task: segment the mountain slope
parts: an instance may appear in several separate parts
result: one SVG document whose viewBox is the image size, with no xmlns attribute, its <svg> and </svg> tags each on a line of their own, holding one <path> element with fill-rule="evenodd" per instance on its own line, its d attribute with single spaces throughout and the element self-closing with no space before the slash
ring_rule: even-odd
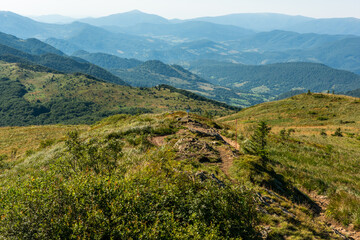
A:
<svg viewBox="0 0 360 240">
<path fill-rule="evenodd" d="M 333 18 L 317 19 L 301 16 L 293 16 L 281 14 L 267 13 L 245 13 L 241 14 L 235 14 L 213 17 L 204 17 L 193 19 L 193 20 L 210 22 L 219 24 L 232 25 L 260 31 L 287 30 L 302 33 L 307 33 L 328 34 L 335 35 L 339 34 L 350 35 L 360 35 L 360 19 L 354 18 Z"/>
<path fill-rule="evenodd" d="M 133 26 L 126 28 L 122 28 L 118 30 L 128 34 L 148 36 L 159 38 L 176 42 L 177 41 L 182 41 L 197 40 L 206 39 L 214 41 L 222 41 L 235 40 L 254 33 L 253 31 L 246 29 L 229 25 L 222 25 L 205 22 L 195 21 L 189 21 L 184 23 L 172 24 L 156 24 L 144 23 Z"/>
<path fill-rule="evenodd" d="M 21 38 L 26 38 L 33 37 L 37 35 L 42 33 L 44 30 L 44 25 L 43 23 L 39 23 L 29 18 L 27 18 L 11 12 L 1 11 L 0 12 L 0 32 L 3 32 L 9 34 L 14 35 Z"/>
<path fill-rule="evenodd" d="M 19 65 L 12 63 L 1 62 L 0 67 L 1 91 L 0 117 L 2 126 L 11 125 L 25 125 L 59 123 L 89 123 L 100 120 L 101 118 L 118 113 L 128 113 L 133 114 L 145 112 L 158 112 L 188 108 L 197 113 L 208 111 L 214 114 L 221 114 L 233 112 L 236 108 L 201 97 L 194 94 L 164 86 L 150 89 L 140 89 L 103 82 L 86 75 L 78 74 L 64 74 L 52 72 L 52 71 L 25 64 Z"/>
<path fill-rule="evenodd" d="M 109 70 L 114 69 L 126 69 L 135 67 L 141 64 L 143 62 L 142 61 L 135 59 L 129 59 L 117 57 L 118 56 L 102 53 L 89 53 L 85 51 L 76 51 L 72 56 L 78 57 L 86 60 L 87 61 L 104 68 Z"/>
<path fill-rule="evenodd" d="M 152 49 L 157 49 L 161 50 L 166 48 L 169 46 L 166 42 L 148 37 L 135 36 L 121 33 L 114 33 L 98 27 L 91 26 L 87 26 L 77 31 L 72 31 L 70 36 L 65 37 L 61 36 L 58 40 L 55 38 L 51 38 L 48 42 L 53 44 L 59 49 L 69 52 L 69 48 L 75 50 L 84 50 L 90 52 L 101 52 L 118 56 L 123 57 L 142 59 L 147 59 Z"/>
<path fill-rule="evenodd" d="M 311 18 L 300 16 L 291 16 L 282 14 L 266 13 L 241 13 L 239 14 L 233 14 L 221 16 L 213 17 L 204 17 L 193 19 L 200 21 L 205 21 L 219 24 L 232 25 L 254 30 L 259 31 L 270 31 L 284 28 L 290 25 L 299 24 L 313 19 Z"/>
<path fill-rule="evenodd" d="M 263 97 L 252 94 L 241 93 L 233 91 L 228 88 L 213 84 L 177 65 L 168 65 L 156 60 L 148 61 L 136 67 L 128 69 L 113 69 L 111 72 L 123 79 L 130 85 L 140 87 L 152 87 L 161 84 L 165 84 L 190 91 L 214 100 L 223 102 L 235 106 L 241 106 L 239 107 L 247 106 L 264 101 Z"/>
<path fill-rule="evenodd" d="M 14 36 L 0 32 L 0 44 L 8 46 L 19 50 L 30 54 L 40 55 L 42 54 L 51 53 L 63 56 L 65 54 L 59 50 L 53 47 L 52 46 L 34 38 L 23 40 L 25 39 L 20 39 Z"/>
<path fill-rule="evenodd" d="M 301 33 L 307 33 L 330 34 L 340 34 L 355 35 L 360 36 L 360 19 L 354 18 L 332 18 L 328 19 L 316 19 L 309 21 L 295 24 L 284 29 Z"/>
<path fill-rule="evenodd" d="M 345 95 L 356 97 L 360 98 L 360 88 L 358 89 L 357 89 L 350 91 L 346 92 Z"/>
<path fill-rule="evenodd" d="M 360 236 L 360 228 L 359 221 L 360 203 L 359 192 L 360 186 L 358 161 L 360 152 L 358 151 L 360 142 L 360 99 L 351 97 L 329 94 L 302 94 L 284 100 L 262 104 L 243 110 L 236 114 L 221 119 L 221 121 L 234 126 L 236 120 L 238 124 L 237 128 L 244 140 L 252 133 L 251 128 L 261 121 L 265 121 L 271 129 L 271 133 L 268 139 L 267 154 L 268 162 L 278 174 L 282 175 L 284 179 L 291 179 L 295 186 L 308 192 L 309 196 L 317 201 L 323 209 L 320 216 L 313 218 L 323 220 L 336 231 L 343 234 L 343 238 L 347 236 L 357 240 Z M 240 172 L 245 163 L 240 162 L 237 168 Z M 241 146 L 247 143 L 240 142 Z M 256 175 L 251 176 L 256 180 Z"/>
<path fill-rule="evenodd" d="M 331 43 L 347 38 L 351 38 L 351 36 L 343 35 L 334 35 L 316 34 L 312 33 L 302 34 L 295 32 L 282 31 L 278 30 L 267 32 L 263 32 L 255 34 L 237 41 L 231 41 L 226 43 L 232 47 L 240 51 L 256 51 L 260 52 L 271 51 L 282 51 L 294 49 L 299 49 L 303 50 L 316 48 L 321 47 L 327 44 Z"/>
<path fill-rule="evenodd" d="M 132 11 L 123 13 L 115 14 L 103 17 L 95 18 L 91 18 L 81 19 L 78 21 L 90 24 L 96 26 L 118 26 L 123 27 L 135 25 L 141 23 L 152 23 L 157 24 L 164 23 L 168 23 L 168 20 L 159 16 L 153 14 L 149 14 L 136 10 Z"/>
<path fill-rule="evenodd" d="M 65 56 L 63 53 L 44 43 L 38 40 L 22 40 L 17 38 L 13 36 L 4 34 L 1 39 L 7 39 L 2 41 L 8 45 L 1 44 L 0 45 L 0 58 L 7 61 L 16 62 L 29 62 L 48 67 L 60 71 L 67 73 L 72 73 L 79 72 L 92 75 L 98 78 L 106 81 L 113 82 L 118 84 L 127 85 L 122 80 L 105 70 L 93 64 L 91 64 L 83 60 L 79 61 L 76 59 Z M 20 51 L 24 49 L 28 52 L 35 52 L 39 54 L 43 53 L 45 54 L 39 55 L 34 55 Z M 62 55 L 55 54 L 51 52 L 58 52 Z M 15 48 L 7 46 L 9 45 Z"/>
<path fill-rule="evenodd" d="M 327 196 L 304 192 L 298 179 L 313 180 L 308 186 L 316 189 L 320 186 L 328 187 L 330 195 L 332 190 L 355 195 L 358 189 L 348 189 L 358 186 L 358 165 L 354 164 L 358 154 L 352 145 L 348 146 L 348 153 L 346 157 L 339 156 L 338 150 L 351 142 L 351 138 L 328 137 L 318 144 L 313 138 L 305 139 L 294 136 L 285 140 L 272 131 L 266 140 L 273 156 L 270 162 L 258 156 L 243 153 L 234 140 L 235 129 L 210 119 L 183 112 L 131 116 L 118 115 L 110 117 L 90 127 L 82 126 L 80 130 L 64 134 L 57 134 L 48 138 L 50 131 L 45 127 L 37 127 L 38 133 L 34 134 L 34 127 L 22 128 L 13 128 L 6 149 L 17 147 L 23 155 L 9 151 L 2 155 L 5 160 L 0 171 L 0 191 L 4 207 L 0 209 L 1 218 L 0 231 L 4 237 L 15 236 L 19 238 L 33 237 L 40 230 L 42 238 L 51 239 L 58 237 L 67 238 L 73 234 L 90 235 L 96 238 L 101 238 L 121 236 L 127 238 L 158 238 L 209 239 L 213 238 L 224 239 L 344 239 L 345 235 L 355 239 L 360 235 L 339 223 L 335 223 L 333 205 L 327 205 Z M 344 203 L 345 218 L 352 209 L 351 216 L 356 216 L 357 198 L 352 198 L 333 196 L 330 200 L 351 200 Z M 303 168 L 290 168 L 283 158 L 301 149 L 308 155 L 301 159 L 292 160 L 292 164 L 305 163 Z M 39 147 L 25 151 L 27 144 L 19 145 L 20 136 L 38 143 Z M 9 128 L 0 128 L 0 141 L 4 132 L 9 132 Z M 341 145 L 333 145 L 333 141 L 339 141 Z M 326 143 L 334 147 L 322 147 Z M 33 231 L 21 231 L 25 227 Z M 310 177 L 315 168 L 318 172 Z M 285 153 L 275 155 L 279 150 Z"/>
<path fill-rule="evenodd" d="M 56 14 L 53 14 L 49 15 L 45 15 L 30 17 L 36 21 L 41 22 L 55 24 L 65 24 L 70 23 L 76 20 L 75 18 L 64 16 Z"/>
<path fill-rule="evenodd" d="M 264 92 L 274 96 L 295 89 L 309 89 L 313 91 L 320 92 L 330 90 L 334 90 L 340 92 L 358 88 L 360 84 L 360 76 L 350 72 L 333 69 L 321 64 L 307 63 L 286 63 L 272 64 L 260 66 L 252 66 L 246 65 L 212 61 L 199 61 L 191 64 L 189 68 L 193 72 L 216 84 L 233 89 L 244 90 L 242 91 Z"/>
</svg>

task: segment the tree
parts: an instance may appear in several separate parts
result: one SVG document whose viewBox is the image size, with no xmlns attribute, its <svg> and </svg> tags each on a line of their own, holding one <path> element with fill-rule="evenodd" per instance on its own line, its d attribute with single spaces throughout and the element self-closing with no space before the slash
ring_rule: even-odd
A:
<svg viewBox="0 0 360 240">
<path fill-rule="evenodd" d="M 261 121 L 258 125 L 250 139 L 245 143 L 243 148 L 245 152 L 249 154 L 261 156 L 264 159 L 266 159 L 266 155 L 267 137 L 271 129 L 264 121 Z"/>
</svg>

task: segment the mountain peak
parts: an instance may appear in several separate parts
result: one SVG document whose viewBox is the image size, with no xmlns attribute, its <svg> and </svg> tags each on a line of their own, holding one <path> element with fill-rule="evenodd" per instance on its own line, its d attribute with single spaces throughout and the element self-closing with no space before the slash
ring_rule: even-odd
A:
<svg viewBox="0 0 360 240">
<path fill-rule="evenodd" d="M 143 14 L 148 14 L 137 9 L 133 9 L 135 10 L 129 11 L 126 13 L 130 13 Z"/>
</svg>

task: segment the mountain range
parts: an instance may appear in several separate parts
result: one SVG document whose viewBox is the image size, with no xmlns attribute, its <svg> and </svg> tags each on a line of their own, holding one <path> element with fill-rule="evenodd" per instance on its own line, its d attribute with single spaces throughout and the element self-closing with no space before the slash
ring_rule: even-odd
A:
<svg viewBox="0 0 360 240">
<path fill-rule="evenodd" d="M 167 19 L 138 11 L 98 18 L 70 19 L 59 16 L 43 16 L 43 23 L 9 12 L 0 12 L 0 239 L 70 239 L 81 236 L 93 239 L 360 239 L 360 150 L 360 64 L 360 45 L 357 19 L 318 19 L 277 14 L 241 14 L 185 20 Z"/>
<path fill-rule="evenodd" d="M 143 61 L 135 59 L 128 59 L 105 53 L 92 53 L 81 50 L 76 51 L 73 55 L 69 56 L 48 44 L 36 39 L 28 39 L 24 40 L 8 34 L 0 33 L 0 59 L 8 62 L 40 65 L 64 73 L 83 73 L 105 81 L 122 85 L 129 85 L 137 87 L 152 87 L 164 84 L 194 92 L 208 98 L 236 106 L 245 107 L 273 99 L 279 95 L 297 89 L 309 89 L 320 92 L 327 91 L 345 92 L 360 88 L 358 75 L 349 72 L 336 70 L 321 64 L 296 62 L 292 63 L 283 63 L 254 66 L 225 62 L 202 60 L 192 61 L 190 57 L 182 57 L 182 66 L 175 64 L 167 64 L 158 60 Z M 200 46 L 216 47 L 221 49 L 217 43 L 207 40 L 198 40 L 200 41 L 181 44 L 183 50 L 185 46 L 194 50 L 190 55 L 198 53 L 202 51 L 210 57 L 212 53 L 208 53 Z M 317 42 L 313 40 L 314 35 L 309 35 L 305 40 L 300 38 L 306 45 L 317 46 L 325 42 L 327 38 L 322 39 Z M 88 39 L 95 38 L 102 39 L 97 35 L 91 34 L 91 29 L 96 32 L 99 28 L 90 26 L 87 30 Z M 345 36 L 331 36 L 335 42 L 350 41 Z M 294 34 L 288 39 L 298 39 L 300 34 Z M 282 32 L 275 32 L 279 37 L 285 34 Z M 341 52 L 340 56 L 347 56 L 346 52 Z M 354 49 L 350 44 L 348 49 Z M 179 50 L 179 57 L 183 51 Z M 81 42 L 76 36 L 75 40 Z M 319 55 L 326 57 L 325 53 Z M 358 44 L 354 39 L 354 45 Z"/>
<path fill-rule="evenodd" d="M 190 22 L 196 21 L 206 22 L 224 25 L 230 25 L 253 30 L 258 32 L 278 30 L 283 30 L 304 33 L 333 34 L 360 35 L 360 20 L 356 18 L 326 18 L 322 19 L 300 16 L 296 16 L 274 13 L 240 13 L 211 17 L 202 17 L 191 19 L 186 19 L 182 20 L 178 19 L 168 19 L 152 14 L 145 13 L 138 10 L 134 10 L 129 12 L 114 14 L 107 16 L 95 18 L 74 19 L 57 15 L 52 15 L 36 17 L 32 18 L 36 20 L 51 23 L 65 23 L 71 21 L 78 21 L 101 27 L 107 26 L 128 27 L 143 23 L 154 24 L 166 24 Z"/>
<path fill-rule="evenodd" d="M 184 63 L 182 67 L 178 65 L 169 65 L 157 60 L 153 60 L 144 62 L 133 59 L 124 59 L 113 55 L 97 53 L 88 53 L 83 51 L 73 55 L 103 67 L 126 82 L 130 85 L 140 87 L 151 87 L 161 84 L 168 84 L 178 88 L 189 90 L 210 98 L 216 100 L 243 107 L 252 105 L 264 101 L 271 100 L 278 95 L 296 89 L 304 91 L 309 89 L 313 91 L 323 92 L 330 91 L 340 92 L 352 90 L 360 87 L 360 76 L 351 72 L 333 69 L 322 64 L 301 62 L 270 64 L 257 66 L 206 60 L 202 60 Z"/>
<path fill-rule="evenodd" d="M 0 31 L 22 38 L 36 38 L 43 40 L 67 54 L 72 54 L 77 51 L 84 50 L 91 53 L 100 52 L 116 55 L 125 58 L 136 58 L 143 61 L 150 60 L 158 60 L 168 63 L 178 64 L 184 61 L 191 61 L 203 59 L 209 59 L 234 62 L 245 64 L 263 64 L 300 61 L 322 63 L 332 67 L 351 71 L 359 73 L 359 48 L 360 40 L 359 33 L 360 23 L 358 19 L 315 19 L 298 16 L 290 16 L 278 14 L 236 14 L 217 17 L 182 20 L 170 20 L 154 15 L 140 12 L 140 10 L 98 18 L 88 19 L 79 19 L 75 22 L 68 24 L 55 24 L 43 23 L 9 12 L 0 12 Z M 307 25 L 314 28 L 307 30 L 302 25 Z M 263 29 L 258 28 L 263 25 Z"/>
</svg>

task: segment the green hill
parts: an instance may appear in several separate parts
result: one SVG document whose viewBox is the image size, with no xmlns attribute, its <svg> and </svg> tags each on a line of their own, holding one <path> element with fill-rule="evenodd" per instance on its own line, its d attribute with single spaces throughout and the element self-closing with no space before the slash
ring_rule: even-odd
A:
<svg viewBox="0 0 360 240">
<path fill-rule="evenodd" d="M 341 92 L 359 88 L 360 84 L 360 76 L 351 72 L 334 69 L 321 64 L 295 62 L 297 63 L 283 63 L 255 66 L 213 61 L 199 61 L 190 64 L 189 69 L 200 76 L 216 84 L 236 90 L 249 91 L 261 93 L 266 93 L 273 96 L 296 89 L 305 90 L 309 90 L 317 92 L 330 91 Z"/>
<path fill-rule="evenodd" d="M 51 53 L 63 56 L 64 54 L 59 50 L 37 39 L 33 38 L 24 40 L 25 39 L 20 39 L 14 36 L 0 32 L 0 44 L 8 46 L 19 50 L 30 54 L 39 55 L 49 53 Z"/>
<path fill-rule="evenodd" d="M 85 51 L 77 51 L 72 54 L 72 56 L 78 57 L 86 60 L 87 61 L 106 69 L 110 70 L 113 69 L 127 69 L 135 67 L 141 64 L 143 62 L 142 61 L 135 59 L 129 59 L 117 57 L 118 56 L 102 53 L 89 53 Z"/>
<path fill-rule="evenodd" d="M 214 115 L 232 113 L 236 108 L 195 95 L 166 86 L 148 89 L 141 89 L 117 85 L 100 81 L 90 76 L 82 74 L 66 74 L 58 73 L 46 68 L 23 64 L 19 64 L 1 62 L 0 67 L 1 91 L 0 102 L 1 126 L 14 125 L 26 125 L 43 124 L 64 123 L 68 124 L 81 123 L 89 123 L 100 120 L 101 118 L 118 113 L 123 113 L 134 114 L 152 112 L 159 112 L 173 110 L 183 110 L 187 108 L 194 112 L 212 114 Z"/>
<path fill-rule="evenodd" d="M 56 238 L 66 239 L 79 236 L 89 236 L 93 238 L 111 238 L 224 239 L 343 239 L 344 234 L 357 238 L 356 232 L 344 232 L 345 226 L 331 225 L 335 212 L 333 205 L 324 206 L 317 201 L 319 196 L 312 194 L 307 195 L 298 188 L 297 175 L 290 177 L 279 169 L 283 168 L 281 155 L 276 155 L 277 162 L 268 162 L 258 156 L 243 153 L 237 150 L 232 137 L 235 129 L 206 118 L 182 112 L 175 113 L 149 114 L 135 116 L 117 115 L 105 119 L 91 126 L 80 126 L 79 130 L 66 133 L 66 130 L 74 130 L 73 126 L 6 128 L 0 128 L 0 133 L 13 133 L 6 140 L 7 145 L 1 148 L 0 189 L 1 202 L 0 237 L 7 238 L 51 239 Z M 330 155 L 321 162 L 328 169 L 338 155 L 336 146 L 331 152 L 309 151 L 317 147 L 306 142 L 299 146 L 307 149 L 309 156 L 319 158 Z M 350 167 L 343 169 L 345 175 L 338 175 L 337 186 L 355 187 L 358 181 L 343 183 L 346 179 L 350 180 L 356 177 L 358 166 L 352 166 L 354 171 L 350 173 Z M 296 145 L 293 138 L 282 140 L 275 133 L 271 133 L 268 142 L 271 148 L 273 139 L 279 140 L 279 151 L 290 144 Z M 345 203 L 345 217 L 350 206 L 356 209 L 355 201 L 352 205 Z M 19 142 L 31 141 L 33 148 Z M 352 161 L 344 158 L 340 166 Z M 327 219 L 320 217 L 326 211 Z M 322 175 L 315 175 L 316 179 L 321 179 Z M 310 186 L 316 187 L 316 181 Z M 1 141 L 5 134 L 0 134 Z M 359 153 L 349 153 L 354 156 Z"/>
<path fill-rule="evenodd" d="M 186 70 L 182 67 L 178 65 L 168 65 L 156 60 L 151 61 L 147 61 L 136 67 L 128 69 L 114 69 L 110 71 L 115 75 L 118 76 L 132 86 L 143 87 L 152 87 L 161 84 L 166 84 L 193 92 L 214 100 L 226 103 L 230 105 L 242 107 L 251 105 L 265 101 L 262 95 L 250 94 L 242 92 L 233 91 L 229 88 L 213 84 L 194 74 Z"/>
<path fill-rule="evenodd" d="M 281 174 L 284 178 L 293 181 L 295 186 L 306 191 L 312 196 L 318 198 L 319 194 L 325 200 L 325 209 L 324 213 L 327 218 L 332 218 L 345 225 L 348 232 L 359 233 L 360 200 L 359 195 L 360 183 L 359 179 L 360 113 L 360 99 L 346 96 L 327 94 L 302 94 L 284 100 L 260 104 L 243 110 L 236 114 L 222 118 L 220 121 L 234 126 L 237 121 L 239 134 L 239 141 L 241 145 L 247 145 L 244 141 L 259 121 L 264 121 L 272 128 L 268 139 L 267 156 L 269 161 L 277 173 Z M 360 235 L 356 235 L 352 238 L 357 239 Z"/>
<path fill-rule="evenodd" d="M 115 83 L 123 85 L 126 85 L 126 83 L 120 79 L 104 69 L 97 66 L 89 63 L 83 60 L 80 61 L 76 59 L 62 55 L 55 54 L 50 52 L 47 52 L 48 48 L 53 49 L 48 45 L 39 41 L 35 41 L 35 43 L 41 42 L 39 49 L 36 44 L 32 45 L 29 40 L 25 40 L 26 44 L 24 45 L 16 43 L 23 41 L 10 35 L 6 35 L 8 38 L 11 37 L 11 41 L 6 41 L 6 45 L 0 44 L 0 59 L 6 61 L 16 63 L 27 63 L 40 65 L 44 66 L 66 73 L 74 73 L 78 72 L 91 75 L 98 78 L 106 81 Z M 28 51 L 33 51 L 45 54 L 39 55 L 35 55 L 24 52 L 18 49 L 24 49 L 24 47 Z M 14 46 L 9 48 L 9 45 Z"/>
</svg>

